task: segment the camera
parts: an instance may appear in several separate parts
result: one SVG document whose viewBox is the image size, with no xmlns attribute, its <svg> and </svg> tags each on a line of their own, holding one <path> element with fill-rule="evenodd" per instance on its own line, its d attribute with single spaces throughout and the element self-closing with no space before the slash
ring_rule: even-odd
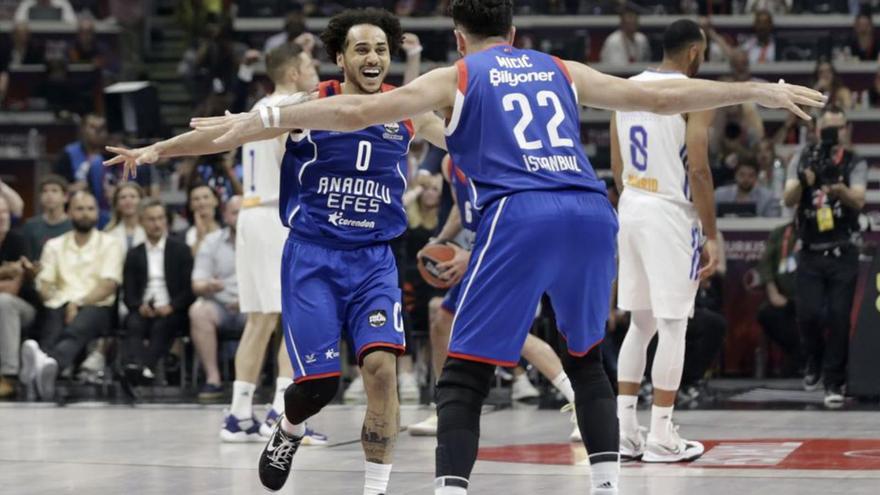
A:
<svg viewBox="0 0 880 495">
<path fill-rule="evenodd" d="M 831 185 L 843 181 L 843 177 L 841 171 L 841 167 L 834 161 L 833 152 L 838 143 L 838 135 L 839 127 L 828 127 L 821 130 L 820 142 L 813 146 L 806 155 L 801 167 L 800 173 L 807 169 L 812 170 L 816 177 L 816 187 Z"/>
</svg>

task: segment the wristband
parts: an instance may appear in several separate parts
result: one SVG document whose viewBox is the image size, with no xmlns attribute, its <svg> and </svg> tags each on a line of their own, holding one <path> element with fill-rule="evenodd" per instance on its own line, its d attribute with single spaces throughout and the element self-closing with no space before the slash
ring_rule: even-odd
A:
<svg viewBox="0 0 880 495">
<path fill-rule="evenodd" d="M 270 106 L 266 107 L 261 107 L 259 110 L 260 117 L 264 128 L 279 128 L 281 120 L 281 112 L 280 107 L 274 106 Z"/>
<path fill-rule="evenodd" d="M 259 114 L 264 128 L 270 128 L 271 126 L 269 114 L 269 109 L 266 107 L 261 107 L 259 110 Z"/>
</svg>

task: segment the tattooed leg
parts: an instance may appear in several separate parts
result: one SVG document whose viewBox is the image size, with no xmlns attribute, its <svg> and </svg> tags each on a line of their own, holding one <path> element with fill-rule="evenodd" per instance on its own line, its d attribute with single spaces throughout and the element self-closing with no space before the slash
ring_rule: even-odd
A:
<svg viewBox="0 0 880 495">
<path fill-rule="evenodd" d="M 383 464 L 392 464 L 393 452 L 399 430 L 399 407 L 397 389 L 396 356 L 390 352 L 376 351 L 365 356 L 362 370 L 362 374 L 367 397 L 367 409 L 363 426 L 361 439 L 366 461 L 370 463 Z"/>
</svg>

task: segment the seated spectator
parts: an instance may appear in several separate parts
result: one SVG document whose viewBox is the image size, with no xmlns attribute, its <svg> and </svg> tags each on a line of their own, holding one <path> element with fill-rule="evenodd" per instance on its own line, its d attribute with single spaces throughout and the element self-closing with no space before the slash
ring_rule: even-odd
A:
<svg viewBox="0 0 880 495">
<path fill-rule="evenodd" d="M 624 7 L 620 15 L 620 28 L 609 35 L 602 46 L 600 57 L 602 63 L 625 65 L 637 62 L 647 62 L 651 60 L 651 51 L 648 39 L 644 34 L 638 31 L 639 25 L 639 18 L 637 12 L 630 7 Z"/>
<path fill-rule="evenodd" d="M 50 239 L 57 237 L 71 230 L 73 226 L 65 211 L 68 183 L 62 176 L 51 174 L 44 177 L 40 182 L 39 188 L 40 194 L 39 199 L 42 213 L 36 215 L 25 222 L 22 231 L 26 244 L 27 257 L 32 260 L 40 260 L 44 244 Z"/>
<path fill-rule="evenodd" d="M 109 332 L 113 323 L 113 308 L 116 292 L 122 278 L 123 258 L 123 247 L 117 239 L 96 229 L 98 214 L 97 201 L 91 193 L 80 191 L 71 196 L 68 211 L 75 230 L 46 242 L 40 262 L 42 267 L 37 277 L 37 286 L 47 311 L 40 334 L 40 344 L 32 340 L 25 341 L 22 350 L 22 379 L 27 386 L 35 385 L 37 393 L 43 400 L 53 400 L 55 391 L 55 384 L 58 374 L 73 365 L 76 358 L 94 339 Z"/>
<path fill-rule="evenodd" d="M 68 0 L 22 0 L 17 9 L 14 18 L 15 22 L 19 22 L 48 20 L 61 21 L 72 24 L 76 24 L 76 15 L 73 8 Z"/>
<path fill-rule="evenodd" d="M 185 326 L 188 309 L 193 301 L 191 278 L 193 263 L 192 253 L 183 242 L 168 237 L 167 212 L 160 200 L 151 198 L 143 201 L 139 209 L 140 220 L 147 240 L 129 251 L 124 264 L 123 295 L 129 314 L 125 321 L 126 335 L 124 348 L 126 377 L 132 382 L 152 382 L 157 362 L 167 354 L 178 331 Z M 144 346 L 145 339 L 149 341 L 148 346 Z"/>
<path fill-rule="evenodd" d="M 746 39 L 740 46 L 748 55 L 749 63 L 758 64 L 773 62 L 777 60 L 777 44 L 773 33 L 774 27 L 772 15 L 768 10 L 760 10 L 755 12 L 753 26 L 754 34 Z"/>
<path fill-rule="evenodd" d="M 746 14 L 756 13 L 760 11 L 766 11 L 773 14 L 787 14 L 791 12 L 793 0 L 747 0 L 744 10 L 745 15 Z"/>
<path fill-rule="evenodd" d="M 22 235 L 11 230 L 11 217 L 8 201 L 0 194 L 0 399 L 15 395 L 17 379 L 19 372 L 19 354 L 22 329 L 32 323 L 35 317 L 35 308 L 21 297 L 22 288 L 25 283 L 25 264 L 29 264 L 26 255 L 25 241 Z"/>
<path fill-rule="evenodd" d="M 742 160 L 754 160 L 753 150 L 764 136 L 765 132 L 763 121 L 756 105 L 752 103 L 747 103 L 740 105 L 726 107 L 716 111 L 713 123 L 714 132 L 710 133 L 710 156 L 715 157 L 712 161 L 714 166 L 713 175 L 717 187 L 732 183 L 735 166 Z"/>
<path fill-rule="evenodd" d="M 118 72 L 113 55 L 109 47 L 98 39 L 95 32 L 95 24 L 93 19 L 89 17 L 82 17 L 79 22 L 76 36 L 71 46 L 69 47 L 67 55 L 69 63 L 75 63 L 92 64 L 97 68 L 101 70 L 104 75 L 111 76 Z"/>
<path fill-rule="evenodd" d="M 191 248 L 192 254 L 196 255 L 203 240 L 210 234 L 221 228 L 219 214 L 220 198 L 213 189 L 204 184 L 195 184 L 189 188 L 187 196 L 187 213 L 190 226 L 185 232 L 184 237 L 185 243 Z"/>
<path fill-rule="evenodd" d="M 139 204 L 144 198 L 143 190 L 137 183 L 127 182 L 116 187 L 113 196 L 112 205 L 113 211 L 109 224 L 103 229 L 107 233 L 116 237 L 120 240 L 127 251 L 144 242 L 146 238 L 139 213 Z"/>
<path fill-rule="evenodd" d="M 759 267 L 761 278 L 766 290 L 766 300 L 759 309 L 757 319 L 769 340 L 778 345 L 788 358 L 786 368 L 789 374 L 797 376 L 805 361 L 802 355 L 797 323 L 795 302 L 797 286 L 796 279 L 797 257 L 799 249 L 799 235 L 793 221 L 773 230 L 770 234 Z"/>
<path fill-rule="evenodd" d="M 857 60 L 868 61 L 877 61 L 880 56 L 880 46 L 876 43 L 875 31 L 870 10 L 862 10 L 856 17 L 854 23 L 848 46 L 849 56 Z"/>
<path fill-rule="evenodd" d="M 213 190 L 221 203 L 225 202 L 234 195 L 241 195 L 243 191 L 241 183 L 243 179 L 243 172 L 241 164 L 236 162 L 236 151 L 196 157 L 188 179 L 188 184 L 205 184 Z"/>
<path fill-rule="evenodd" d="M 778 199 L 774 198 L 770 190 L 757 184 L 758 174 L 758 168 L 754 161 L 741 159 L 735 169 L 735 184 L 719 187 L 715 192 L 716 205 L 720 210 L 724 207 L 730 205 L 754 205 L 755 214 L 760 217 L 778 217 L 781 212 L 781 207 Z"/>
<path fill-rule="evenodd" d="M 852 109 L 853 105 L 853 101 L 852 92 L 845 85 L 842 79 L 831 62 L 821 57 L 817 62 L 814 72 L 814 81 L 813 88 L 825 94 L 828 98 L 828 102 L 846 111 Z"/>
<path fill-rule="evenodd" d="M 74 191 L 87 189 L 97 198 L 99 205 L 99 216 L 98 227 L 103 228 L 110 221 L 112 201 L 116 187 L 121 181 L 122 167 L 105 167 L 103 163 L 105 156 L 105 147 L 108 143 L 106 120 L 102 115 L 88 114 L 82 118 L 80 129 L 80 139 L 67 145 L 54 164 L 52 172 L 63 177 L 71 184 L 70 189 Z M 145 189 L 153 190 L 152 167 L 141 167 L 138 171 L 136 182 Z"/>
<path fill-rule="evenodd" d="M 237 216 L 241 206 L 241 196 L 234 196 L 224 207 L 224 221 L 227 226 L 206 236 L 197 252 L 192 273 L 192 291 L 199 298 L 189 309 L 191 335 L 193 343 L 206 375 L 206 383 L 197 396 L 201 402 L 216 401 L 222 397 L 221 377 L 218 365 L 218 332 L 240 335 L 245 325 L 246 315 L 239 312 L 237 280 L 235 270 L 235 241 Z"/>
<path fill-rule="evenodd" d="M 780 199 L 785 179 L 786 169 L 781 160 L 776 154 L 774 141 L 768 137 L 760 140 L 755 149 L 755 160 L 759 169 L 758 184 L 769 189 Z M 778 192 L 774 188 L 780 189 Z M 774 175 L 779 173 L 779 176 Z"/>
<path fill-rule="evenodd" d="M 34 64 L 39 65 L 45 64 L 46 60 L 44 43 L 31 37 L 30 30 L 27 23 L 23 21 L 14 23 L 12 38 L 12 48 L 10 53 L 9 62 L 11 66 Z"/>
<path fill-rule="evenodd" d="M 11 187 L 0 178 L 0 197 L 6 200 L 6 203 L 13 222 L 21 219 L 24 209 L 24 202 L 21 196 Z"/>
</svg>

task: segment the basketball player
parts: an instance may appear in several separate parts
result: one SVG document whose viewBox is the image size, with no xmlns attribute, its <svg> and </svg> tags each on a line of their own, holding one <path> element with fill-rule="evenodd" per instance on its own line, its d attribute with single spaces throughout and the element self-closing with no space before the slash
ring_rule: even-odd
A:
<svg viewBox="0 0 880 495">
<path fill-rule="evenodd" d="M 579 425 L 590 455 L 594 493 L 617 493 L 619 439 L 614 394 L 603 368 L 597 345 L 603 337 L 615 267 L 616 217 L 607 199 L 604 184 L 596 178 L 580 144 L 579 105 L 616 110 L 674 114 L 754 101 L 766 106 L 786 108 L 806 119 L 810 117 L 796 105 L 823 106 L 825 97 L 811 89 L 792 85 L 681 80 L 642 82 L 610 77 L 577 62 L 563 62 L 539 51 L 513 49 L 513 0 L 451 0 L 451 8 L 459 50 L 466 56 L 454 66 L 433 70 L 399 89 L 371 97 L 348 95 L 270 110 L 272 121 L 250 113 L 192 120 L 193 128 L 218 135 L 217 144 L 236 144 L 263 136 L 268 128 L 291 129 L 307 127 L 350 131 L 435 110 L 447 116 L 446 142 L 454 162 L 461 165 L 470 179 L 475 208 L 483 210 L 474 250 L 454 319 L 447 361 L 438 383 L 438 436 L 435 495 L 465 494 L 478 448 L 480 411 L 497 364 L 511 366 L 518 358 L 540 296 L 548 292 L 569 351 L 563 363 L 573 386 Z"/>
<path fill-rule="evenodd" d="M 450 243 L 456 253 L 454 259 L 438 264 L 442 277 L 453 282 L 439 306 L 432 311 L 430 331 L 432 354 L 432 365 L 435 377 L 439 377 L 447 357 L 447 351 L 452 323 L 461 289 L 460 281 L 464 274 L 470 259 L 476 229 L 479 222 L 479 211 L 474 210 L 470 196 L 469 183 L 463 171 L 453 163 L 447 154 L 441 164 L 441 170 L 444 178 L 450 186 L 455 208 L 451 210 L 446 222 L 434 242 L 442 243 L 459 239 L 463 240 L 463 247 Z M 556 353 L 546 342 L 529 333 L 522 349 L 522 356 L 533 365 L 554 385 L 570 404 L 574 404 L 574 392 L 570 382 Z M 436 436 L 438 416 L 435 411 L 429 418 L 408 427 L 409 433 L 414 436 Z M 570 436 L 571 441 L 581 442 L 580 430 L 576 426 Z"/>
<path fill-rule="evenodd" d="M 267 346 L 278 324 L 281 310 L 281 256 L 287 232 L 278 217 L 278 192 L 280 180 L 280 168 L 288 133 L 272 139 L 245 144 L 242 149 L 244 194 L 243 207 L 238 220 L 236 255 L 236 265 L 241 311 L 247 314 L 247 322 L 236 352 L 235 361 L 236 379 L 233 384 L 232 403 L 219 436 L 223 442 L 265 441 L 284 409 L 284 393 L 292 381 L 293 372 L 285 345 L 279 346 L 278 357 L 278 374 L 274 399 L 263 424 L 257 421 L 253 413 L 252 402 Z M 266 73 L 275 86 L 274 92 L 257 103 L 255 109 L 280 103 L 296 94 L 313 90 L 319 82 L 311 56 L 295 43 L 286 43 L 272 50 L 266 57 Z M 302 444 L 326 444 L 325 436 L 309 431 Z"/>
<path fill-rule="evenodd" d="M 631 323 L 621 348 L 618 365 L 619 393 L 617 401 L 620 426 L 620 453 L 623 458 L 641 458 L 646 462 L 677 462 L 694 460 L 705 452 L 702 443 L 682 439 L 670 420 L 683 369 L 687 320 L 693 315 L 695 299 L 700 280 L 714 274 L 718 259 L 713 182 L 708 160 L 708 131 L 713 118 L 712 111 L 662 116 L 646 112 L 619 112 L 611 122 L 611 152 L 615 183 L 622 193 L 619 203 L 619 260 L 618 307 L 631 313 Z M 697 74 L 706 48 L 705 36 L 698 24 L 690 20 L 677 20 L 664 33 L 664 59 L 657 70 L 647 70 L 631 79 L 637 81 L 684 80 Z M 647 348 L 655 333 L 660 333 L 651 375 L 655 392 L 650 431 L 646 443 L 639 428 L 636 411 L 640 383 L 645 371 Z M 703 251 L 704 265 L 700 267 L 701 235 L 706 235 Z"/>
<path fill-rule="evenodd" d="M 284 417 L 275 427 L 260 460 L 260 479 L 268 490 L 282 489 L 305 431 L 304 421 L 329 404 L 338 391 L 340 379 L 339 341 L 344 330 L 354 342 L 367 394 L 367 409 L 361 439 L 366 458 L 364 495 L 385 494 L 390 475 L 392 454 L 399 428 L 396 370 L 397 355 L 404 349 L 401 297 L 395 260 L 387 242 L 401 235 L 408 225 L 401 199 L 406 188 L 405 169 L 409 143 L 417 133 L 438 147 L 445 148 L 442 120 L 428 114 L 360 128 L 344 133 L 313 130 L 290 132 L 281 169 L 280 208 L 283 223 L 291 229 L 282 257 L 282 323 L 294 370 L 294 382 L 285 393 Z M 332 18 L 321 37 L 331 58 L 343 69 L 344 80 L 321 83 L 316 98 L 331 100 L 347 94 L 376 96 L 393 88 L 383 84 L 393 54 L 401 46 L 402 32 L 398 19 L 382 9 L 346 10 Z M 111 149 L 120 155 L 107 164 L 125 163 L 126 170 L 162 157 L 188 153 L 191 146 L 200 154 L 233 148 L 240 143 L 220 145 L 212 141 L 223 133 L 196 131 L 139 150 Z M 269 125 L 277 122 L 279 106 L 262 107 L 253 114 L 268 121 L 266 128 L 254 140 L 272 139 L 287 132 Z"/>
</svg>

